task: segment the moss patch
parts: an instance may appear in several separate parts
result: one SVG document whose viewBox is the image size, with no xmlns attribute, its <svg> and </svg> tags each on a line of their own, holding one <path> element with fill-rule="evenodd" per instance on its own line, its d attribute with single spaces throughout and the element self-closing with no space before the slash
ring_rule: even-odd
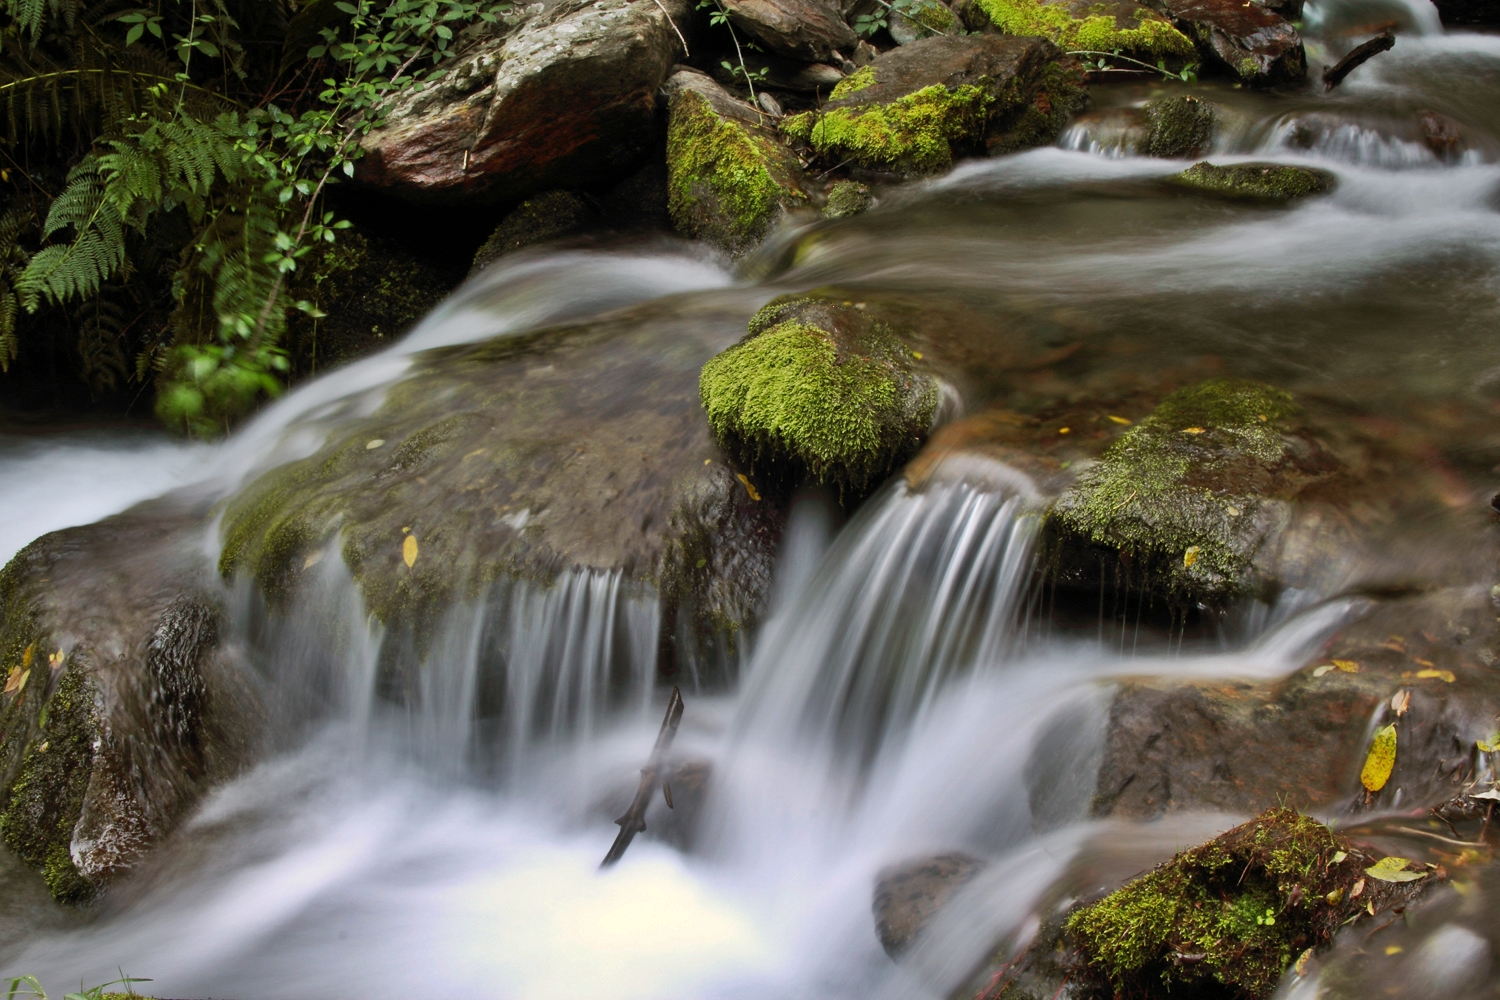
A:
<svg viewBox="0 0 1500 1000">
<path fill-rule="evenodd" d="M 995 96 L 978 86 L 966 84 L 954 89 L 936 83 L 887 104 L 832 108 L 822 113 L 806 112 L 783 119 L 782 131 L 806 142 L 819 154 L 851 160 L 863 166 L 889 168 L 906 174 L 930 174 L 948 169 L 953 163 L 953 145 L 981 137 Z"/>
<path fill-rule="evenodd" d="M 1137 997 L 1202 993 L 1255 1000 L 1271 996 L 1286 968 L 1306 949 L 1327 944 L 1351 908 L 1347 900 L 1349 887 L 1361 877 L 1363 865 L 1353 846 L 1321 824 L 1290 809 L 1272 809 L 1200 847 L 1182 853 L 1101 900 L 1074 911 L 1065 927 L 1080 956 L 1077 975 L 1092 996 Z M 1383 891 L 1371 881 L 1371 892 Z"/>
<path fill-rule="evenodd" d="M 837 182 L 829 193 L 823 214 L 831 218 L 842 218 L 861 214 L 869 208 L 872 202 L 872 197 L 868 186 L 849 180 L 842 180 Z"/>
<path fill-rule="evenodd" d="M 1208 149 L 1218 123 L 1218 116 L 1212 104 L 1185 95 L 1162 98 L 1146 104 L 1144 113 L 1150 129 L 1146 143 L 1146 153 L 1152 157 L 1172 158 L 1185 158 L 1200 155 Z"/>
<path fill-rule="evenodd" d="M 1233 198 L 1283 202 L 1310 195 L 1330 192 L 1336 185 L 1336 177 L 1329 172 L 1305 167 L 1262 163 L 1254 163 L 1220 167 L 1207 162 L 1200 162 L 1171 178 L 1172 182 L 1181 186 Z"/>
<path fill-rule="evenodd" d="M 840 81 L 829 94 L 829 101 L 837 101 L 872 86 L 877 82 L 873 67 L 867 65 L 860 68 Z"/>
<path fill-rule="evenodd" d="M 838 333 L 808 321 L 825 305 L 803 301 L 772 303 L 750 323 L 750 336 L 705 364 L 700 379 L 701 399 L 720 446 L 752 469 L 757 463 L 783 466 L 857 495 L 865 493 L 917 448 L 931 421 L 938 397 L 934 382 L 913 372 L 909 352 L 888 326 L 859 317 L 857 333 Z"/>
<path fill-rule="evenodd" d="M 671 97 L 667 146 L 669 210 L 677 230 L 691 237 L 709 239 L 733 253 L 744 252 L 760 240 L 785 208 L 807 199 L 793 178 L 790 152 L 746 124 L 719 115 L 705 96 L 685 88 Z"/>
<path fill-rule="evenodd" d="M 979 5 L 996 25 L 1008 34 L 1048 38 L 1065 50 L 1087 50 L 1108 52 L 1118 50 L 1145 53 L 1157 58 L 1170 56 L 1189 57 L 1196 51 L 1191 41 L 1163 18 L 1142 8 L 1136 14 L 1137 25 L 1121 27 L 1114 13 L 1092 13 L 1079 17 L 1070 12 L 1068 6 L 1032 0 L 978 0 Z"/>
</svg>

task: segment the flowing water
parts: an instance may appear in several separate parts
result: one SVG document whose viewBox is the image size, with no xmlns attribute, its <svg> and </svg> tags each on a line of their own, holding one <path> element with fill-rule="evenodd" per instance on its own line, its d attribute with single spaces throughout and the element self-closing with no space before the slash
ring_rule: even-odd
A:
<svg viewBox="0 0 1500 1000">
<path fill-rule="evenodd" d="M 1058 618 L 1031 585 L 1040 491 L 1024 474 L 997 464 L 948 467 L 921 488 L 893 481 L 842 526 L 818 496 L 799 500 L 785 535 L 771 613 L 732 685 L 689 689 L 677 754 L 713 768 L 694 829 L 675 829 L 660 805 L 618 868 L 596 871 L 659 723 L 665 692 L 653 688 L 657 603 L 617 574 L 575 569 L 549 588 L 503 582 L 450 612 L 405 709 L 381 695 L 376 664 L 384 642 L 335 551 L 321 560 L 319 582 L 291 614 L 259 627 L 252 594 L 234 591 L 232 632 L 270 681 L 272 721 L 288 733 L 279 752 L 211 796 L 152 860 L 86 920 L 32 900 L 0 944 L 5 971 L 39 974 L 51 989 L 144 975 L 156 996 L 292 997 L 462 995 L 526 998 L 938 998 L 963 985 L 999 943 L 1021 943 L 1059 892 L 1115 882 L 1243 817 L 1184 814 L 1147 826 L 1087 820 L 1112 691 L 1122 675 L 1276 678 L 1298 667 L 1359 603 L 1346 593 L 1399 567 L 1404 579 L 1489 585 L 1493 552 L 1469 539 L 1484 526 L 1471 512 L 1500 475 L 1500 349 L 1500 37 L 1443 32 L 1423 1 L 1345 0 L 1308 6 L 1309 62 L 1330 62 L 1385 21 L 1401 25 L 1400 41 L 1334 92 L 1274 97 L 1207 84 L 1198 89 L 1228 110 L 1215 161 L 1266 159 L 1319 166 L 1339 175 L 1335 193 L 1288 209 L 1229 204 L 1171 191 L 1157 182 L 1184 165 L 1133 155 L 1129 111 L 1159 88 L 1144 84 L 1095 88 L 1094 107 L 1050 149 L 961 166 L 949 177 L 888 194 L 877 210 L 854 220 L 790 224 L 735 275 L 682 244 L 523 256 L 489 269 L 391 350 L 303 386 L 217 449 L 104 437 L 0 443 L 4 556 L 41 532 L 101 517 L 179 485 L 223 497 L 255 473 L 312 453 L 340 425 L 374 411 L 420 349 L 470 342 L 649 302 L 754 304 L 786 290 L 832 284 L 862 294 L 954 301 L 999 317 L 1004 336 L 1043 348 L 1082 345 L 1077 364 L 957 387 L 959 409 L 1034 393 L 1127 394 L 1137 378 L 1167 370 L 1264 378 L 1391 437 L 1424 433 L 1424 477 L 1447 502 L 1404 521 L 1380 550 L 1330 560 L 1277 606 L 1244 609 L 1237 628 L 1183 642 L 1121 623 Z M 890 862 L 958 849 L 992 861 L 901 966 L 886 958 L 871 928 L 872 879 Z M 1434 917 L 1397 981 L 1418 983 L 1441 967 L 1451 996 L 1483 986 L 1490 953 L 1482 933 L 1500 910 L 1470 903 Z M 1444 158 L 1423 145 L 1416 115 L 1429 108 L 1460 123 L 1465 148 Z M 475 712 L 484 698 L 500 698 L 502 713 Z"/>
</svg>

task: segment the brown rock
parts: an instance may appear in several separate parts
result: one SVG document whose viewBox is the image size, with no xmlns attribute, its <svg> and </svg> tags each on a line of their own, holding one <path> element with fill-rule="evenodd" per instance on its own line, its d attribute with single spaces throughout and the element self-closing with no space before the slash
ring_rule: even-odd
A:
<svg viewBox="0 0 1500 1000">
<path fill-rule="evenodd" d="M 1178 29 L 1193 39 L 1202 57 L 1208 62 L 1226 68 L 1247 85 L 1268 86 L 1299 81 L 1306 76 L 1306 58 L 1300 34 L 1284 17 L 1267 7 L 1238 0 L 1162 0 L 1159 9 L 1173 19 Z"/>
<path fill-rule="evenodd" d="M 873 906 L 877 934 L 887 954 L 896 958 L 910 945 L 958 890 L 985 867 L 985 861 L 960 852 L 955 852 L 898 864 L 882 870 L 877 877 Z"/>
<path fill-rule="evenodd" d="M 1419 118 L 1419 122 L 1425 144 L 1438 156 L 1446 160 L 1456 156 L 1463 148 L 1462 136 L 1456 123 L 1451 119 L 1431 109 L 1422 112 Z"/>
<path fill-rule="evenodd" d="M 845 23 L 836 5 L 818 0 L 725 0 L 725 7 L 734 26 L 748 33 L 773 53 L 810 62 L 825 62 L 836 59 L 835 51 L 849 52 L 856 46 L 857 38 L 853 30 Z"/>
</svg>

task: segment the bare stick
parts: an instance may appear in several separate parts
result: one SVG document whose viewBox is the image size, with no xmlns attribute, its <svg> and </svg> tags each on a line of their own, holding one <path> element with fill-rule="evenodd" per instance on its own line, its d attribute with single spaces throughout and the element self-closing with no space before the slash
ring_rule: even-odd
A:
<svg viewBox="0 0 1500 1000">
<path fill-rule="evenodd" d="M 670 14 L 660 0 L 655 0 L 656 4 L 662 11 L 671 26 L 681 42 L 684 50 L 684 58 L 690 58 L 687 43 L 682 33 L 675 23 Z"/>
<path fill-rule="evenodd" d="M 1325 69 L 1322 76 L 1326 91 L 1338 86 L 1353 70 L 1375 55 L 1393 48 L 1395 42 L 1394 33 L 1387 31 L 1361 44 L 1349 53 L 1332 68 Z"/>
<path fill-rule="evenodd" d="M 667 754 L 674 739 L 683 711 L 684 705 L 678 688 L 674 686 L 668 704 L 666 713 L 650 759 L 641 772 L 641 780 L 632 804 L 616 822 L 621 828 L 611 848 L 601 863 L 600 869 L 610 867 L 621 858 L 637 833 L 646 830 L 644 815 L 654 793 Z"/>
</svg>

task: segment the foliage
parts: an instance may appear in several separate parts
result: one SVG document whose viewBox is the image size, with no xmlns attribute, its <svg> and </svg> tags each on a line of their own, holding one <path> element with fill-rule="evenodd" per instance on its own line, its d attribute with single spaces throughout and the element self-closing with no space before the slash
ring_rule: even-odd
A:
<svg viewBox="0 0 1500 1000">
<path fill-rule="evenodd" d="M 971 141 L 982 134 L 996 96 L 988 90 L 966 83 L 952 90 L 941 84 L 934 84 L 886 104 L 873 103 L 854 107 L 831 107 L 822 112 L 805 112 L 782 121 L 782 131 L 808 143 L 817 152 L 869 166 L 916 174 L 938 173 L 952 165 L 953 144 Z"/>
<path fill-rule="evenodd" d="M 133 377 L 159 373 L 158 412 L 167 422 L 204 435 L 222 429 L 279 389 L 287 363 L 281 343 L 289 309 L 314 310 L 288 295 L 289 276 L 315 245 L 332 242 L 345 226 L 323 203 L 329 185 L 353 174 L 361 137 L 380 124 L 394 96 L 437 80 L 470 25 L 493 21 L 509 5 L 495 0 L 313 0 L 293 16 L 294 0 L 156 0 L 154 7 L 127 7 L 128 0 L 3 0 L 6 21 L 0 29 L 0 96 L 6 101 L 5 155 L 12 164 L 42 162 L 25 174 L 26 191 L 14 194 L 0 219 L 0 367 L 7 367 L 24 345 L 25 318 L 65 310 L 81 333 L 86 372 L 92 355 L 119 349 L 127 301 L 145 327 Z M 316 15 L 325 22 L 307 51 L 273 59 L 297 19 Z M 120 358 L 109 363 L 101 379 L 130 374 Z M 62 174 L 56 194 L 47 174 Z"/>
<path fill-rule="evenodd" d="M 730 20 L 728 12 L 720 0 L 698 0 L 697 9 L 709 11 L 711 26 L 718 27 L 722 26 L 728 30 L 736 52 L 737 64 L 731 64 L 728 60 L 721 61 L 721 66 L 729 72 L 732 78 L 745 84 L 748 89 L 752 103 L 756 101 L 755 84 L 764 82 L 769 72 L 768 65 L 752 72 L 746 65 L 741 44 Z M 754 43 L 746 43 L 745 48 L 757 48 Z"/>
<path fill-rule="evenodd" d="M 135 996 L 134 984 L 153 981 L 149 979 L 130 977 L 121 972 L 119 979 L 87 988 L 80 986 L 79 991 L 65 994 L 64 1000 L 109 1000 L 116 997 Z M 49 1000 L 40 980 L 36 976 L 27 975 L 10 978 L 6 1000 L 17 1000 L 17 998 L 33 998 L 33 1000 Z M 123 986 L 127 992 L 110 991 L 110 987 Z"/>
<path fill-rule="evenodd" d="M 1065 3 L 1050 3 L 1045 0 L 978 0 L 979 4 L 995 25 L 1010 34 L 1046 37 L 1066 50 L 1110 55 L 1123 51 L 1149 54 L 1157 58 L 1192 56 L 1195 51 L 1193 43 L 1164 18 L 1143 6 L 1133 12 L 1137 23 L 1133 26 L 1120 27 L 1116 16 L 1099 4 L 1088 7 L 1086 14 L 1075 16 Z"/>
<path fill-rule="evenodd" d="M 888 28 L 891 15 L 898 15 L 920 29 L 924 35 L 943 35 L 954 33 L 955 26 L 952 12 L 935 0 L 877 0 L 878 7 L 874 13 L 856 15 L 853 26 L 857 33 L 868 37 Z"/>
</svg>

